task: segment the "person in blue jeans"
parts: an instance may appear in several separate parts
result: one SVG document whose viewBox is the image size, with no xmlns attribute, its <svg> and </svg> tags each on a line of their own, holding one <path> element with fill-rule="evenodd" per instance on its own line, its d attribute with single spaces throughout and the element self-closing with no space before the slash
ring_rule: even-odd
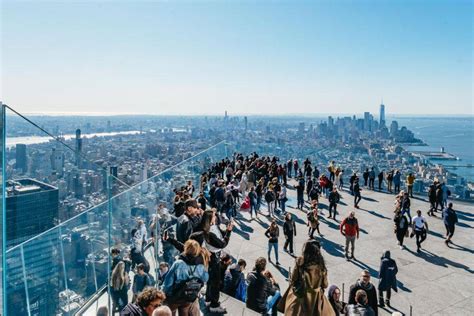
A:
<svg viewBox="0 0 474 316">
<path fill-rule="evenodd" d="M 278 246 L 279 228 L 277 224 L 276 220 L 273 220 L 268 228 L 265 233 L 265 235 L 268 239 L 268 261 L 271 262 L 271 257 L 270 259 L 271 251 L 273 248 L 275 254 L 276 260 L 276 265 L 280 265 L 279 261 L 278 260 Z"/>
</svg>

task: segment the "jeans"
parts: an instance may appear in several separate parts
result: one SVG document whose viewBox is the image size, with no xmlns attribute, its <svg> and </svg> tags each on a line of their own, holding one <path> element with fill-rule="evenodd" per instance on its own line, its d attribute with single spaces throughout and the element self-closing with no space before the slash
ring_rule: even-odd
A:
<svg viewBox="0 0 474 316">
<path fill-rule="evenodd" d="M 282 213 L 286 213 L 286 208 L 285 203 L 286 203 L 285 199 L 279 199 L 280 203 L 280 208 L 281 206 Z"/>
<path fill-rule="evenodd" d="M 408 214 L 409 220 L 411 224 L 412 218 L 410 213 L 410 209 L 403 209 L 402 212 L 402 217 L 404 214 Z"/>
<path fill-rule="evenodd" d="M 394 188 L 395 193 L 399 193 L 400 191 L 400 183 L 394 183 L 395 190 Z"/>
<path fill-rule="evenodd" d="M 374 180 L 376 179 L 372 178 L 369 178 L 369 188 L 373 190 L 374 188 Z"/>
<path fill-rule="evenodd" d="M 256 217 L 257 215 L 257 211 L 256 204 L 251 203 L 250 206 L 250 213 L 252 218 L 254 215 L 254 213 Z"/>
<path fill-rule="evenodd" d="M 271 201 L 267 203 L 268 211 L 269 216 L 274 216 L 275 202 L 276 201 Z"/>
<path fill-rule="evenodd" d="M 257 212 L 260 211 L 262 197 L 261 196 L 257 196 L 256 210 Z"/>
<path fill-rule="evenodd" d="M 281 295 L 280 291 L 277 290 L 273 296 L 269 296 L 267 299 L 267 313 L 268 315 L 272 315 L 273 314 L 272 310 L 276 303 L 281 297 Z"/>
<path fill-rule="evenodd" d="M 356 236 L 347 236 L 346 234 L 345 253 L 346 257 L 348 256 L 349 250 L 349 243 L 351 246 L 351 255 L 353 258 L 354 254 L 355 246 L 355 242 Z"/>
<path fill-rule="evenodd" d="M 297 199 L 297 208 L 301 208 L 301 210 L 304 206 L 304 198 L 303 194 L 298 194 Z"/>
<path fill-rule="evenodd" d="M 273 248 L 275 255 L 277 263 L 278 261 L 278 243 L 276 242 L 269 242 L 268 245 L 268 258 L 270 261 L 271 249 Z"/>
<path fill-rule="evenodd" d="M 334 210 L 334 215 L 333 218 L 334 216 L 334 220 L 337 213 L 337 203 L 330 203 L 329 208 L 329 217 L 331 217 L 332 215 L 332 210 Z"/>
</svg>

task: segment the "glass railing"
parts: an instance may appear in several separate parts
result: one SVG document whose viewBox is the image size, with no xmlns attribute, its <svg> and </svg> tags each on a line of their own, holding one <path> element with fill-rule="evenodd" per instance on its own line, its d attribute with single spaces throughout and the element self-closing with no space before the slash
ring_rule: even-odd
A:
<svg viewBox="0 0 474 316">
<path fill-rule="evenodd" d="M 112 247 L 119 248 L 125 257 L 130 251 L 130 232 L 141 219 L 147 227 L 157 213 L 158 204 L 164 204 L 170 211 L 173 207 L 174 189 L 192 181 L 198 191 L 200 176 L 213 163 L 226 156 L 226 144 L 221 142 L 147 179 L 131 186 L 111 175 L 110 170 L 88 159 L 86 154 L 78 153 L 81 148 L 80 142 L 76 139 L 71 140 L 55 139 L 40 127 L 32 128 L 31 122 L 13 113 L 8 113 L 6 126 L 8 135 L 8 120 L 12 121 L 13 130 L 23 130 L 51 137 L 46 141 L 27 145 L 18 142 L 12 137 L 7 137 L 7 149 L 6 154 L 7 178 L 1 182 L 10 186 L 11 196 L 30 195 L 22 208 L 25 215 L 42 220 L 41 216 L 48 215 L 49 226 L 32 226 L 35 230 L 29 235 L 20 235 L 21 227 L 10 233 L 9 246 L 6 251 L 6 315 L 73 315 L 95 295 L 106 287 L 111 265 L 109 254 Z M 163 227 L 170 227 L 176 222 L 171 215 L 162 219 Z M 161 257 L 161 243 L 154 243 L 154 261 Z M 7 213 L 18 210 L 7 204 Z M 23 223 L 28 223 L 28 218 L 23 218 Z"/>
</svg>

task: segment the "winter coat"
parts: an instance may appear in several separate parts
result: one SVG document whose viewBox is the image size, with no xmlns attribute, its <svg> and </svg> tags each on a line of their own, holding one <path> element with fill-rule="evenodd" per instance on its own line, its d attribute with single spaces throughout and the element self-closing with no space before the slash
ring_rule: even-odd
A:
<svg viewBox="0 0 474 316">
<path fill-rule="evenodd" d="M 379 274 L 379 280 L 378 289 L 384 291 L 391 289 L 397 292 L 397 281 L 396 276 L 398 269 L 395 261 L 390 258 L 390 251 L 386 251 L 381 259 L 381 264 Z"/>
<path fill-rule="evenodd" d="M 293 235 L 296 236 L 296 226 L 294 221 L 290 219 L 291 220 L 285 220 L 285 222 L 283 225 L 283 231 L 285 236 L 290 236 L 292 237 Z"/>
<path fill-rule="evenodd" d="M 198 277 L 203 283 L 203 284 L 207 282 L 209 278 L 208 272 L 203 263 L 203 260 L 201 256 L 192 257 L 181 254 L 178 260 L 174 262 L 166 276 L 164 282 L 163 286 L 163 290 L 168 297 L 171 297 L 173 291 L 175 286 L 181 282 L 187 280 L 193 276 Z M 189 274 L 191 267 L 194 271 L 192 276 Z"/>
<path fill-rule="evenodd" d="M 328 198 L 330 203 L 338 203 L 340 199 L 340 196 L 338 192 L 334 192 L 334 191 L 329 194 L 329 198 Z"/>
<path fill-rule="evenodd" d="M 347 303 L 355 305 L 356 303 L 355 299 L 356 293 L 357 291 L 361 289 L 365 291 L 367 295 L 368 301 L 368 306 L 372 307 L 373 311 L 375 312 L 375 316 L 379 315 L 378 314 L 378 306 L 377 295 L 375 286 L 371 283 L 365 285 L 360 282 L 360 280 L 358 280 L 355 284 L 350 287 L 349 302 Z"/>
<path fill-rule="evenodd" d="M 295 267 L 291 276 L 297 276 L 300 270 L 308 281 L 307 286 L 315 291 L 307 291 L 305 295 L 302 299 L 298 298 L 293 292 L 291 284 L 287 296 L 284 315 L 289 316 L 307 315 L 309 316 L 314 306 L 315 315 L 321 315 L 321 306 L 315 306 L 317 302 L 316 301 L 319 294 L 319 288 L 326 289 L 328 286 L 327 271 L 323 271 L 318 265 L 311 265 L 303 268 L 303 257 L 297 258 Z"/>
<path fill-rule="evenodd" d="M 253 271 L 248 274 L 247 279 L 248 284 L 247 291 L 247 296 L 246 307 L 260 313 L 266 313 L 267 309 L 267 301 L 268 297 L 275 294 L 275 287 L 272 286 L 271 281 L 260 272 Z"/>
</svg>

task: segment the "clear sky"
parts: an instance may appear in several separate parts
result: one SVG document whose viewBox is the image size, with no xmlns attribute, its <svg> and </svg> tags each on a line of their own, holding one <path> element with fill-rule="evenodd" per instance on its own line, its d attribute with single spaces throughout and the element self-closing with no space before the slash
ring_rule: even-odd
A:
<svg viewBox="0 0 474 316">
<path fill-rule="evenodd" d="M 80 112 L 167 114 L 222 114 L 226 108 L 230 114 L 297 114 L 377 112 L 382 96 L 388 114 L 473 114 L 473 46 L 473 5 L 471 0 L 377 1 L 168 1 L 3 1 L 1 12 L 2 42 L 1 100 L 23 113 Z"/>
</svg>

